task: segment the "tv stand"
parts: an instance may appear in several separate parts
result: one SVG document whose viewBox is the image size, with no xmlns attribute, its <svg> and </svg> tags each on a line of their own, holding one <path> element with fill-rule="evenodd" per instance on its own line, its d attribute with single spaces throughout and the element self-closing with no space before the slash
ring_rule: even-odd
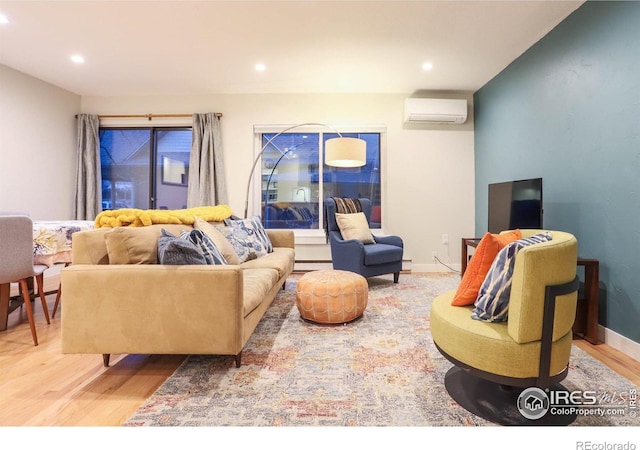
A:
<svg viewBox="0 0 640 450">
<path fill-rule="evenodd" d="M 573 328 L 573 333 L 582 337 L 594 345 L 598 345 L 598 317 L 599 295 L 599 263 L 598 259 L 582 258 L 578 257 L 576 266 L 584 268 L 584 279 L 583 288 L 579 291 L 576 317 Z M 461 253 L 461 277 L 466 269 L 470 256 L 468 252 L 468 247 L 476 248 L 482 238 L 462 238 Z"/>
</svg>

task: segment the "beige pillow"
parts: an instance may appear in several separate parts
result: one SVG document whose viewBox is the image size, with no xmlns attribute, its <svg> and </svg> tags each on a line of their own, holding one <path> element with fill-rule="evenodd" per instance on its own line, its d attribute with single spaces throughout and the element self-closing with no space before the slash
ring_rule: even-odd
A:
<svg viewBox="0 0 640 450">
<path fill-rule="evenodd" d="M 201 218 L 196 216 L 194 223 L 194 228 L 202 231 L 212 240 L 229 264 L 234 265 L 240 264 L 240 259 L 228 239 L 213 225 Z"/>
<path fill-rule="evenodd" d="M 375 243 L 374 237 L 370 231 L 366 217 L 362 211 L 357 213 L 347 213 L 349 214 L 335 213 L 336 221 L 341 232 L 342 236 L 345 240 L 355 239 L 361 241 L 365 244 L 370 244 Z"/>
<path fill-rule="evenodd" d="M 157 244 L 163 228 L 175 235 L 179 235 L 181 230 L 191 228 L 187 225 L 165 224 L 167 225 L 154 225 L 138 227 L 116 227 L 104 235 L 108 255 L 110 264 L 158 264 L 157 254 L 158 250 Z"/>
</svg>

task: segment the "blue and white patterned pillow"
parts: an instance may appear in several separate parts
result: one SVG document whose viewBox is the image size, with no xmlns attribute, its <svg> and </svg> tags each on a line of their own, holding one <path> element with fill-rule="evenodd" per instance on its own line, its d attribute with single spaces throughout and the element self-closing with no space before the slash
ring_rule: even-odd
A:
<svg viewBox="0 0 640 450">
<path fill-rule="evenodd" d="M 273 246 L 263 226 L 260 216 L 256 216 L 246 219 L 225 219 L 225 224 L 231 228 L 233 232 L 237 231 L 244 235 L 245 234 L 253 237 L 262 243 L 268 254 L 269 253 L 273 252 Z"/>
<path fill-rule="evenodd" d="M 195 229 L 191 230 L 183 230 L 181 233 L 180 238 L 187 240 L 194 244 L 203 255 L 207 264 L 214 265 L 227 265 L 228 262 L 211 239 L 203 232 L 200 230 Z"/>
<path fill-rule="evenodd" d="M 273 247 L 260 221 L 259 217 L 250 219 L 243 219 L 225 220 L 226 226 L 216 226 L 223 234 L 231 244 L 239 259 L 240 263 L 259 258 L 269 253 L 269 250 L 273 252 Z M 256 218 L 259 226 L 256 225 Z"/>
<path fill-rule="evenodd" d="M 473 319 L 491 322 L 502 322 L 507 321 L 510 295 L 515 261 L 517 255 L 520 249 L 530 245 L 542 242 L 550 241 L 552 238 L 550 233 L 544 232 L 525 238 L 520 239 L 513 242 L 504 247 L 498 254 L 494 260 L 485 279 L 480 288 L 471 316 Z"/>
</svg>

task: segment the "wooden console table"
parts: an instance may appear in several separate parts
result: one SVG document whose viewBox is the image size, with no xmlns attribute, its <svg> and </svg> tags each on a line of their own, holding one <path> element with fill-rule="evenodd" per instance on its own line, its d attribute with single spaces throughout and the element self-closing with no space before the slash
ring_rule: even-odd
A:
<svg viewBox="0 0 640 450">
<path fill-rule="evenodd" d="M 577 258 L 577 267 L 584 267 L 584 289 L 579 292 L 575 323 L 573 327 L 574 334 L 578 335 L 595 345 L 599 344 L 598 337 L 598 316 L 599 294 L 599 262 L 597 259 Z M 468 251 L 468 247 L 476 248 L 481 239 L 479 238 L 462 238 L 461 253 L 461 277 L 466 269 L 469 258 Z"/>
</svg>

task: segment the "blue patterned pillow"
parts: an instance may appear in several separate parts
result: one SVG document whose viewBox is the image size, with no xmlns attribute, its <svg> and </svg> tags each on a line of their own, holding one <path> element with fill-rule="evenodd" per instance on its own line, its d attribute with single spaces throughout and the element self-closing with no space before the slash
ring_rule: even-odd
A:
<svg viewBox="0 0 640 450">
<path fill-rule="evenodd" d="M 193 243 L 203 255 L 207 264 L 214 265 L 227 265 L 228 262 L 211 239 L 203 232 L 200 230 L 194 229 L 192 230 L 186 230 L 182 231 L 180 237 Z"/>
<path fill-rule="evenodd" d="M 158 261 L 160 264 L 171 265 L 205 265 L 206 261 L 203 255 L 195 245 L 189 241 L 177 237 L 164 229 L 161 229 L 161 235 L 158 240 Z"/>
<path fill-rule="evenodd" d="M 216 226 L 217 229 L 222 232 L 222 233 L 230 243 L 238 257 L 239 262 L 240 264 L 257 258 L 266 255 L 267 251 L 263 244 L 252 235 L 240 229 L 235 229 L 229 226 Z"/>
<path fill-rule="evenodd" d="M 255 216 L 248 219 L 225 219 L 225 224 L 231 228 L 234 233 L 237 232 L 244 236 L 250 236 L 253 240 L 254 238 L 262 244 L 267 253 L 273 252 L 273 246 L 262 224 L 260 216 Z"/>
<path fill-rule="evenodd" d="M 480 288 L 471 316 L 473 319 L 491 322 L 502 322 L 507 321 L 510 295 L 514 266 L 516 257 L 519 250 L 529 245 L 552 240 L 551 233 L 545 232 L 517 240 L 509 244 L 500 251 L 494 260 L 488 273 Z"/>
</svg>

